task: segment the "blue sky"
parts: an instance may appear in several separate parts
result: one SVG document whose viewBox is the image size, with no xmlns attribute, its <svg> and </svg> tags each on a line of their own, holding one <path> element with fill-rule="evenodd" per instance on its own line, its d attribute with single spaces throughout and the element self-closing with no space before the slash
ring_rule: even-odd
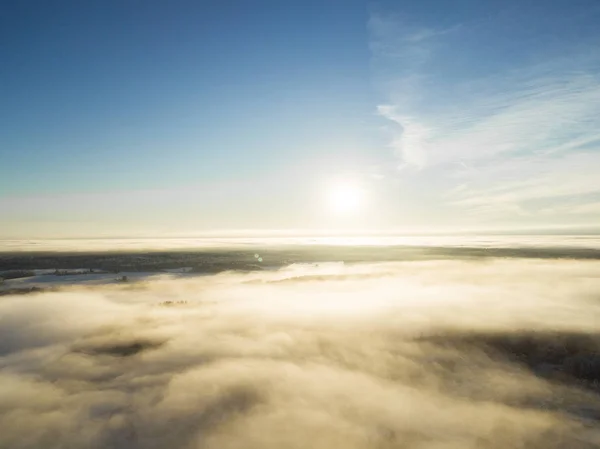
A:
<svg viewBox="0 0 600 449">
<path fill-rule="evenodd" d="M 185 235 L 207 231 L 242 229 L 354 229 L 387 230 L 446 228 L 592 226 L 600 219 L 600 29 L 600 4 L 595 1 L 444 1 L 368 2 L 352 0 L 230 2 L 169 1 L 12 2 L 4 7 L 0 24 L 0 237 L 139 235 Z M 331 216 L 324 201 L 329 184 L 343 177 L 366 191 L 362 207 L 350 216 Z"/>
</svg>

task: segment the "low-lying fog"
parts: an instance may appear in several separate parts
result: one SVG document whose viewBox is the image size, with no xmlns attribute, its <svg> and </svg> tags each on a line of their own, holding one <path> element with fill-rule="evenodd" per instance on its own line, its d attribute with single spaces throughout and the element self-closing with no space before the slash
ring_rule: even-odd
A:
<svg viewBox="0 0 600 449">
<path fill-rule="evenodd" d="M 392 263 L 295 265 L 273 272 L 227 273 L 188 279 L 163 278 L 138 284 L 64 288 L 58 291 L 0 298 L 0 448 L 190 449 L 195 448 L 407 448 L 430 449 L 507 448 L 598 448 L 600 443 L 600 261 L 490 259 L 479 261 L 420 261 Z"/>
</svg>

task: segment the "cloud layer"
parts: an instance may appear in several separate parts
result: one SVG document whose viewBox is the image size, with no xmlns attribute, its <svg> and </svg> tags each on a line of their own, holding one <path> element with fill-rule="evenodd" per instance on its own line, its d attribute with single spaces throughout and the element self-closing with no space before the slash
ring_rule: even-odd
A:
<svg viewBox="0 0 600 449">
<path fill-rule="evenodd" d="M 272 272 L 223 274 L 191 279 L 163 279 L 141 284 L 71 289 L 0 299 L 0 448 L 264 448 L 277 447 L 546 448 L 593 448 L 599 437 L 600 401 L 586 366 L 598 362 L 600 319 L 598 262 L 490 260 L 483 261 L 432 261 L 395 263 L 296 265 Z"/>
</svg>

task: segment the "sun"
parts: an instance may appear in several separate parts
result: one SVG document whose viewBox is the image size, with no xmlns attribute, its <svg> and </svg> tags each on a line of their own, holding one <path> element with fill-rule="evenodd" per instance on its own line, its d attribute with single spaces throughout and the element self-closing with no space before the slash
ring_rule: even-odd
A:
<svg viewBox="0 0 600 449">
<path fill-rule="evenodd" d="M 358 185 L 348 181 L 338 182 L 330 186 L 327 195 L 327 205 L 331 211 L 337 214 L 347 214 L 356 213 L 361 207 L 363 199 L 363 191 Z"/>
</svg>

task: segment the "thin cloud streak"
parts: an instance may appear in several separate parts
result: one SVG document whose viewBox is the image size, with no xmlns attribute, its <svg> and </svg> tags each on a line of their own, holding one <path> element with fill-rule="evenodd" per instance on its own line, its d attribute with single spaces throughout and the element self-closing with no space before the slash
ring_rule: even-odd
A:
<svg viewBox="0 0 600 449">
<path fill-rule="evenodd" d="M 539 207 L 531 202 L 554 199 L 558 210 L 562 200 L 570 196 L 600 193 L 600 183 L 597 174 L 600 170 L 600 158 L 595 152 L 600 144 L 600 80 L 594 68 L 600 57 L 596 50 L 584 58 L 579 55 L 529 66 L 513 68 L 509 71 L 486 77 L 466 77 L 447 86 L 453 93 L 441 103 L 427 91 L 433 76 L 428 70 L 427 63 L 435 61 L 441 56 L 436 50 L 441 44 L 450 45 L 441 38 L 445 33 L 422 29 L 422 39 L 411 39 L 414 31 L 406 29 L 392 15 L 385 20 L 376 16 L 371 25 L 371 40 L 378 45 L 372 45 L 375 75 L 382 73 L 387 81 L 381 85 L 391 101 L 377 107 L 379 115 L 392 123 L 390 146 L 400 162 L 399 167 L 424 171 L 422 176 L 431 176 L 432 170 L 444 181 L 440 195 L 450 205 L 486 219 L 511 216 L 534 218 L 549 207 Z M 597 214 L 596 207 L 578 206 L 576 214 Z M 459 34 L 469 26 L 463 26 L 455 29 Z M 416 58 L 415 54 L 427 54 L 427 58 Z M 444 83 L 442 72 L 435 75 Z M 562 211 L 568 214 L 570 209 L 562 207 Z"/>
</svg>

